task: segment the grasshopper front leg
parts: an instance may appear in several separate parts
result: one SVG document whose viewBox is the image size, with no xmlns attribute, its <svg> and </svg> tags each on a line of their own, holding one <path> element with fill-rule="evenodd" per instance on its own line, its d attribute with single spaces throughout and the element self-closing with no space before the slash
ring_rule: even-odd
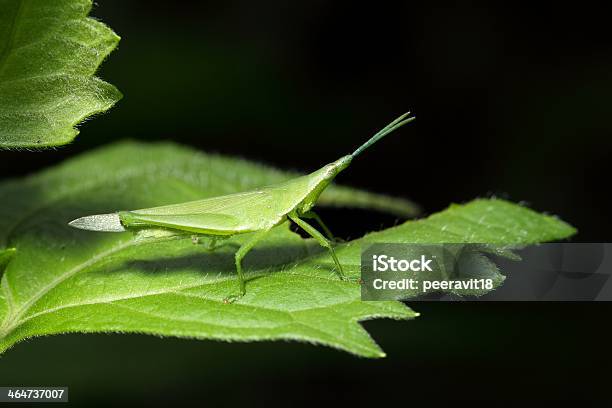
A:
<svg viewBox="0 0 612 408">
<path fill-rule="evenodd" d="M 328 239 L 335 243 L 342 242 L 345 240 L 335 237 L 331 231 L 323 221 L 318 214 L 311 210 L 301 215 L 303 218 L 316 220 L 315 221 L 322 229 Z"/>
<path fill-rule="evenodd" d="M 340 279 L 345 280 L 345 275 L 342 267 L 336 255 L 331 242 L 327 239 L 317 230 L 305 221 L 301 219 L 295 214 L 289 214 L 288 217 L 290 219 L 316 240 L 317 240 L 319 244 L 325 248 L 327 248 L 331 255 L 336 266 L 338 275 L 339 275 Z"/>
</svg>

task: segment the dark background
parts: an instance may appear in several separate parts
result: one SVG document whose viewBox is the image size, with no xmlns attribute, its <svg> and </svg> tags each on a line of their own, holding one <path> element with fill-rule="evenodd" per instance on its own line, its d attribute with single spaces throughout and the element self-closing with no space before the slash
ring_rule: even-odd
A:
<svg viewBox="0 0 612 408">
<path fill-rule="evenodd" d="M 451 203 L 494 194 L 559 216 L 580 229 L 574 241 L 608 241 L 608 171 L 611 150 L 612 44 L 607 10 L 587 4 L 537 3 L 526 8 L 498 3 L 422 4 L 409 2 L 277 1 L 161 2 L 157 1 L 100 1 L 93 13 L 123 37 L 119 47 L 104 64 L 99 76 L 116 85 L 126 96 L 113 110 L 80 126 L 81 133 L 72 145 L 45 152 L 1 152 L 0 171 L 7 177 L 26 175 L 77 154 L 120 139 L 171 140 L 205 150 L 240 156 L 295 170 L 311 171 L 349 152 L 400 113 L 410 109 L 418 119 L 360 157 L 338 182 L 413 199 L 429 213 L 441 210 Z M 155 401 L 182 398 L 199 399 L 209 405 L 268 402 L 280 399 L 287 403 L 374 402 L 386 395 L 407 403 L 422 400 L 432 403 L 483 400 L 498 405 L 537 395 L 549 401 L 593 401 L 603 395 L 603 374 L 609 375 L 609 336 L 605 331 L 611 308 L 608 304 L 424 303 L 413 306 L 424 315 L 416 322 L 370 322 L 365 324 L 390 356 L 382 361 L 367 361 L 324 348 L 282 343 L 234 345 L 128 335 L 60 336 L 19 344 L 0 361 L 0 383 L 18 385 L 70 385 L 72 400 L 104 403 L 120 398 Z M 353 236 L 398 221 L 393 217 L 373 213 L 322 210 L 322 214 L 338 236 Z"/>
</svg>

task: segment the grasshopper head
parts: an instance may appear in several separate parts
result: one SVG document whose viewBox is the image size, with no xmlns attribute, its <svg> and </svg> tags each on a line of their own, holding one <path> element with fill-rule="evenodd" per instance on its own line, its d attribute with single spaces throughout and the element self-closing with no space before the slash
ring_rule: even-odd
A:
<svg viewBox="0 0 612 408">
<path fill-rule="evenodd" d="M 351 155 L 347 155 L 325 166 L 319 170 L 309 175 L 314 182 L 311 186 L 312 190 L 310 192 L 304 199 L 298 209 L 299 213 L 304 213 L 310 210 L 314 206 L 320 195 L 329 185 L 339 173 L 349 166 L 353 158 Z"/>
<path fill-rule="evenodd" d="M 349 166 L 353 158 L 352 155 L 347 155 L 342 157 L 335 162 L 331 163 L 324 167 L 328 172 L 331 182 L 338 174 Z"/>
</svg>

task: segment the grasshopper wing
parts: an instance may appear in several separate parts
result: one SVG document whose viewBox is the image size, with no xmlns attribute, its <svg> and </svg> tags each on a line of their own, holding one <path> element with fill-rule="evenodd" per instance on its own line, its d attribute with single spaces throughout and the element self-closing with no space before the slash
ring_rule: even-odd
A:
<svg viewBox="0 0 612 408">
<path fill-rule="evenodd" d="M 265 191 L 252 191 L 188 202 L 183 203 L 119 213 L 122 223 L 128 227 L 141 227 L 154 226 L 212 235 L 231 235 L 259 230 L 268 219 L 257 208 L 266 208 L 271 196 Z"/>
</svg>

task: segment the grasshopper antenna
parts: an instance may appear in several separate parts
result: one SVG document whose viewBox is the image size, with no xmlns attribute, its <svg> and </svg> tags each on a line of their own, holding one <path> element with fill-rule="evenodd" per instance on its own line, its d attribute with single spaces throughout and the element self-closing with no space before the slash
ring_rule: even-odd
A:
<svg viewBox="0 0 612 408">
<path fill-rule="evenodd" d="M 405 113 L 390 123 L 382 129 L 372 137 L 365 143 L 352 153 L 351 157 L 354 158 L 356 157 L 369 147 L 388 134 L 392 132 L 402 126 L 414 120 L 416 117 L 407 117 L 410 115 L 410 111 Z"/>
</svg>

